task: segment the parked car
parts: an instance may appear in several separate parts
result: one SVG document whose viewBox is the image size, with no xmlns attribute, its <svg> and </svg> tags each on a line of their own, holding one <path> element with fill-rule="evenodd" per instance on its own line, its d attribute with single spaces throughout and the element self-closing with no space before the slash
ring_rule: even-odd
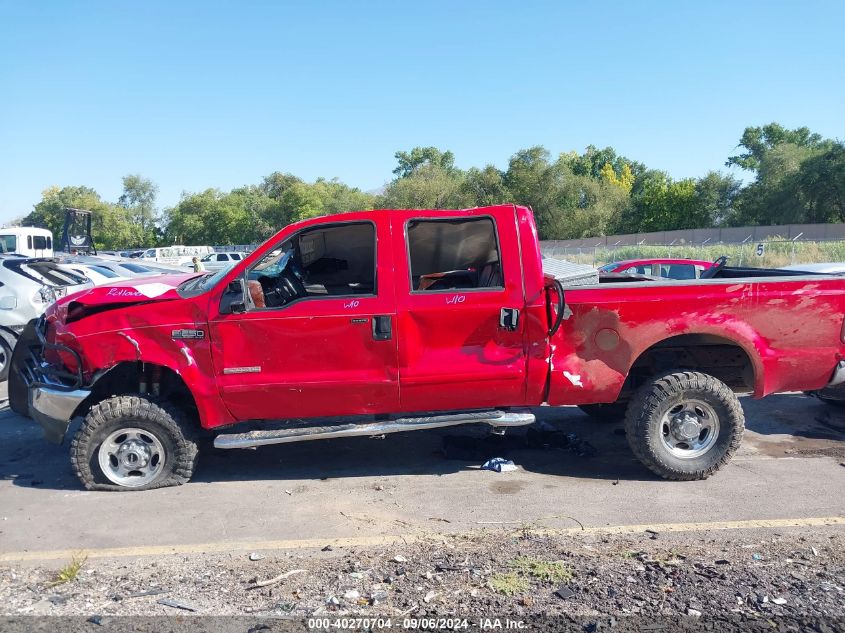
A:
<svg viewBox="0 0 845 633">
<path fill-rule="evenodd" d="M 544 273 L 534 217 L 528 208 L 505 205 L 458 211 L 403 210 L 359 212 L 304 220 L 287 226 L 241 262 L 215 273 L 175 275 L 119 282 L 61 299 L 40 319 L 29 324 L 15 352 L 9 388 L 11 409 L 34 418 L 51 441 L 62 442 L 72 418 L 84 418 L 71 443 L 71 463 L 86 489 L 137 490 L 185 483 L 196 466 L 199 430 L 215 435 L 214 446 L 227 449 L 348 436 L 368 436 L 473 423 L 502 427 L 530 424 L 536 419 L 529 406 L 579 405 L 595 416 L 615 407 L 625 409 L 626 436 L 634 454 L 657 475 L 674 480 L 705 479 L 727 463 L 741 442 L 745 418 L 735 392 L 751 392 L 755 398 L 782 391 L 811 390 L 845 381 L 845 345 L 840 338 L 845 302 L 845 280 L 830 275 L 711 279 L 691 283 L 670 280 L 599 284 L 566 287 L 549 259 Z"/>
<path fill-rule="evenodd" d="M 215 272 L 232 266 L 243 259 L 246 254 L 239 252 L 216 252 L 204 256 L 200 258 L 206 271 L 211 271 Z M 184 264 L 184 266 L 189 268 L 193 266 L 193 261 Z"/>
<path fill-rule="evenodd" d="M 12 352 L 20 335 L 28 322 L 41 315 L 47 307 L 58 298 L 93 286 L 92 282 L 85 277 L 71 271 L 62 270 L 55 259 L 47 258 L 29 258 L 17 255 L 0 255 L 0 381 L 7 379 Z"/>
<path fill-rule="evenodd" d="M 98 256 L 67 256 L 59 259 L 59 265 L 64 268 L 88 277 L 97 285 L 102 285 L 123 279 L 168 274 L 176 272 L 184 272 L 181 268 L 164 264 L 150 263 L 137 263 L 137 260 L 120 258 L 104 258 Z"/>
<path fill-rule="evenodd" d="M 600 267 L 600 271 L 612 273 L 622 273 L 651 276 L 661 278 L 684 280 L 691 280 L 700 278 L 703 271 L 708 269 L 712 266 L 712 262 L 700 260 L 692 260 L 672 258 L 646 258 L 613 262 Z"/>
<path fill-rule="evenodd" d="M 101 264 L 81 263 L 70 263 L 60 263 L 59 266 L 64 270 L 68 270 L 91 280 L 93 284 L 98 286 L 128 278 L 117 273 L 111 268 Z"/>
</svg>

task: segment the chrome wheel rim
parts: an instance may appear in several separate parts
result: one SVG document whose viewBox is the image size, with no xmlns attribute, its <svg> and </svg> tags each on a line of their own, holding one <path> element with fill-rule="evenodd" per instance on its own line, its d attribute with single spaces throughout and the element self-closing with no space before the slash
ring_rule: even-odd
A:
<svg viewBox="0 0 845 633">
<path fill-rule="evenodd" d="M 662 417 L 660 426 L 661 440 L 664 446 L 673 456 L 683 459 L 690 459 L 698 457 L 708 452 L 715 444 L 719 435 L 719 418 L 712 406 L 700 400 L 694 399 L 685 399 L 669 408 Z"/>
<path fill-rule="evenodd" d="M 101 470 L 112 483 L 126 487 L 141 487 L 151 482 L 163 471 L 166 456 L 162 443 L 154 434 L 146 430 L 137 428 L 124 428 L 111 433 L 100 446 L 98 452 L 98 459 Z"/>
</svg>

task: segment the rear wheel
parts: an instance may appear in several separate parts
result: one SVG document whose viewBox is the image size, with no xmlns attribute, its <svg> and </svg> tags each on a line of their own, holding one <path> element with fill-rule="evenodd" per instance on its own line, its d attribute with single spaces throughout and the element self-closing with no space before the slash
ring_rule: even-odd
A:
<svg viewBox="0 0 845 633">
<path fill-rule="evenodd" d="M 740 444 L 744 429 L 744 415 L 737 397 L 724 383 L 709 375 L 698 372 L 675 372 L 658 377 L 640 389 L 629 407 L 625 422 L 627 438 L 634 453 L 649 469 L 666 479 L 679 480 L 705 479 L 727 463 Z"/>
<path fill-rule="evenodd" d="M 616 422 L 624 420 L 628 404 L 627 402 L 613 402 L 615 403 L 599 404 L 579 405 L 578 408 L 594 420 L 607 423 Z"/>
<path fill-rule="evenodd" d="M 189 427 L 180 410 L 172 405 L 153 401 L 144 396 L 116 396 L 100 402 L 91 409 L 71 442 L 71 461 L 75 472 L 84 486 L 90 490 L 144 490 L 186 483 L 193 473 L 197 457 L 197 447 Z"/>
</svg>

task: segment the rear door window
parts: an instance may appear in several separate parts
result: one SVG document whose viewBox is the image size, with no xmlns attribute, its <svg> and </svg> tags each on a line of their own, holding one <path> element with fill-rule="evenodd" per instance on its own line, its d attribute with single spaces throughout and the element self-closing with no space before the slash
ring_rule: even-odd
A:
<svg viewBox="0 0 845 633">
<path fill-rule="evenodd" d="M 426 292 L 449 291 L 458 289 L 465 290 L 503 289 L 502 267 L 496 229 L 493 219 L 487 217 L 439 220 L 419 219 L 410 220 L 406 226 L 408 255 L 410 266 L 412 292 Z"/>
</svg>

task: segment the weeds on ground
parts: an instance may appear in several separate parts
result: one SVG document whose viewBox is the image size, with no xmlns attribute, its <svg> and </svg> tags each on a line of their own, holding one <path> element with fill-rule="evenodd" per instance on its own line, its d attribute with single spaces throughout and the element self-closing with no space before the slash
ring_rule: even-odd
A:
<svg viewBox="0 0 845 633">
<path fill-rule="evenodd" d="M 75 580 L 87 559 L 87 556 L 80 554 L 78 555 L 73 555 L 70 562 L 58 570 L 53 580 L 48 585 L 48 587 L 55 587 Z"/>
<path fill-rule="evenodd" d="M 509 566 L 525 575 L 529 575 L 541 581 L 550 583 L 569 582 L 573 576 L 573 570 L 564 561 L 553 561 L 555 562 L 544 561 L 527 556 L 522 556 L 510 562 Z"/>
<path fill-rule="evenodd" d="M 528 579 L 516 572 L 501 574 L 494 574 L 488 582 L 488 586 L 493 590 L 504 595 L 510 596 L 527 591 L 530 585 Z"/>
</svg>

